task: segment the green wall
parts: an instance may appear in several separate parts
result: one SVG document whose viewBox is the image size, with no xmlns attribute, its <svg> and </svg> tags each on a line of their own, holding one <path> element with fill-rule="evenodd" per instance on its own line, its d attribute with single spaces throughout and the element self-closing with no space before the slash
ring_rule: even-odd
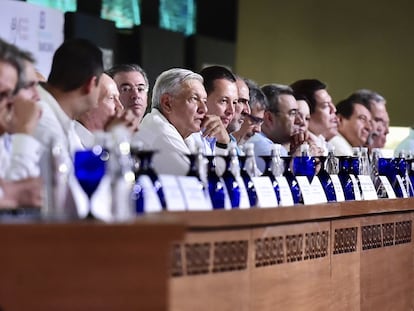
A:
<svg viewBox="0 0 414 311">
<path fill-rule="evenodd" d="M 239 0 L 238 36 L 236 54 L 236 72 L 261 84 L 273 82 L 287 84 L 302 78 L 317 78 L 326 82 L 335 103 L 347 96 L 356 89 L 367 88 L 375 90 L 386 97 L 392 126 L 406 126 L 414 124 L 413 116 L 414 108 L 412 93 L 414 89 L 414 81 L 412 72 L 414 68 L 414 1 L 410 0 L 387 1 L 383 0 L 299 0 L 295 1 L 265 0 Z"/>
</svg>

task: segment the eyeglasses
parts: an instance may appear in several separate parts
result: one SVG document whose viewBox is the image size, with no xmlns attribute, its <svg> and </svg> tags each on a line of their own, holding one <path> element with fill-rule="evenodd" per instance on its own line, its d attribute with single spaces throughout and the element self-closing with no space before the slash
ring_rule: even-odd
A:
<svg viewBox="0 0 414 311">
<path fill-rule="evenodd" d="M 137 85 L 136 85 L 125 84 L 120 87 L 120 92 L 123 93 L 131 93 L 132 91 L 136 91 L 139 93 L 147 92 L 148 90 L 148 88 L 144 85 L 141 84 Z"/>
<path fill-rule="evenodd" d="M 264 121 L 264 119 L 256 116 L 254 116 L 245 112 L 243 112 L 241 113 L 243 117 L 248 118 L 251 122 L 252 124 L 257 125 L 262 125 Z"/>
</svg>

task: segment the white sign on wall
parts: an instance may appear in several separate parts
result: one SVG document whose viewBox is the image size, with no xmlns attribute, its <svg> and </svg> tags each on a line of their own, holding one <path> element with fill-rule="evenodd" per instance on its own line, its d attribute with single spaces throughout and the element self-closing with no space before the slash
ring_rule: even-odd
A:
<svg viewBox="0 0 414 311">
<path fill-rule="evenodd" d="M 49 74 L 54 53 L 64 40 L 64 15 L 61 11 L 41 6 L 19 1 L 5 0 L 0 0 L 0 37 L 7 42 L 15 44 L 20 48 L 31 52 L 34 56 L 36 60 L 36 67 L 38 71 L 47 78 Z"/>
</svg>

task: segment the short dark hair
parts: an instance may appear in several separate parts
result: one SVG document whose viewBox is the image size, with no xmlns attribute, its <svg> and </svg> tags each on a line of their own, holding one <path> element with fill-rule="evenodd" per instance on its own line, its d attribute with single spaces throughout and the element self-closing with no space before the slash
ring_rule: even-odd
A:
<svg viewBox="0 0 414 311">
<path fill-rule="evenodd" d="M 360 104 L 366 106 L 361 102 L 359 101 L 354 98 L 349 97 L 345 99 L 344 99 L 337 103 L 336 108 L 336 114 L 339 115 L 340 115 L 346 119 L 349 119 L 352 115 L 354 111 L 354 107 L 356 104 Z"/>
<path fill-rule="evenodd" d="M 290 85 L 290 86 L 293 90 L 295 97 L 298 96 L 303 96 L 308 99 L 308 103 L 310 108 L 310 112 L 311 114 L 315 111 L 316 103 L 315 96 L 315 92 L 319 90 L 326 89 L 327 87 L 328 86 L 319 80 L 315 79 L 303 79 L 295 82 Z"/>
<path fill-rule="evenodd" d="M 214 81 L 220 79 L 224 79 L 232 82 L 236 82 L 236 76 L 228 69 L 222 66 L 214 65 L 216 66 L 211 66 L 203 68 L 200 73 L 204 80 L 204 86 L 208 95 L 214 91 Z"/>
<path fill-rule="evenodd" d="M 360 103 L 366 107 L 367 109 L 371 111 L 373 103 L 374 104 L 383 102 L 384 104 L 385 102 L 385 98 L 378 93 L 377 92 L 366 89 L 361 89 L 356 91 L 349 96 L 349 100 Z"/>
<path fill-rule="evenodd" d="M 262 85 L 261 89 L 266 97 L 268 102 L 268 108 L 265 110 L 275 113 L 279 112 L 279 103 L 280 105 L 279 99 L 280 95 L 292 95 L 293 97 L 293 91 L 290 87 L 286 85 L 276 84 L 268 84 L 263 86 Z"/>
<path fill-rule="evenodd" d="M 139 72 L 143 77 L 145 81 L 147 87 L 149 88 L 149 83 L 147 75 L 143 68 L 136 64 L 130 63 L 126 64 L 119 64 L 112 67 L 105 72 L 112 78 L 117 74 L 123 72 Z"/>
<path fill-rule="evenodd" d="M 66 92 L 74 90 L 80 87 L 92 77 L 97 75 L 97 84 L 103 71 L 102 51 L 95 45 L 86 39 L 77 39 L 66 40 L 56 51 L 53 58 L 50 74 L 48 78 L 48 83 Z"/>
</svg>

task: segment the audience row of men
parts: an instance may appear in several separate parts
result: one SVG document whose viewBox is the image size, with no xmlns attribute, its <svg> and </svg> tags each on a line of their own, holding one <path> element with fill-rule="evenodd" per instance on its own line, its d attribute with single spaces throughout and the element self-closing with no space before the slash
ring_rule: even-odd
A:
<svg viewBox="0 0 414 311">
<path fill-rule="evenodd" d="M 243 153 L 243 144 L 253 142 L 256 156 L 269 154 L 274 142 L 282 145 L 282 156 L 298 154 L 300 144 L 308 141 L 312 155 L 327 154 L 329 144 L 333 146 L 336 155 L 350 155 L 353 147 L 384 148 L 389 128 L 389 120 L 384 97 L 370 90 L 359 90 L 340 102 L 335 106 L 325 84 L 317 79 L 298 80 L 290 85 L 267 84 L 260 87 L 252 81 L 238 76 L 223 66 L 209 66 L 197 73 L 186 69 L 175 68 L 164 71 L 158 77 L 152 90 L 151 107 L 147 110 L 147 103 L 150 86 L 145 72 L 139 65 L 122 63 L 104 72 L 101 50 L 90 42 L 82 39 L 72 39 L 64 42 L 55 52 L 47 81 L 39 82 L 32 55 L 0 40 L 0 127 L 1 133 L 0 158 L 4 163 L 0 174 L 1 204 L 6 206 L 31 205 L 40 205 L 42 198 L 40 193 L 41 185 L 39 163 L 42 155 L 53 142 L 57 142 L 62 146 L 64 161 L 70 170 L 73 165 L 73 155 L 75 151 L 91 147 L 94 143 L 93 132 L 106 131 L 121 123 L 133 134 L 132 140 L 140 140 L 145 148 L 158 150 L 154 159 L 154 166 L 158 173 L 184 175 L 188 172 L 189 161 L 186 155 L 200 148 L 207 155 L 225 155 L 230 143 L 235 143 L 239 154 Z M 263 172 L 264 166 L 258 157 L 258 168 Z"/>
</svg>

